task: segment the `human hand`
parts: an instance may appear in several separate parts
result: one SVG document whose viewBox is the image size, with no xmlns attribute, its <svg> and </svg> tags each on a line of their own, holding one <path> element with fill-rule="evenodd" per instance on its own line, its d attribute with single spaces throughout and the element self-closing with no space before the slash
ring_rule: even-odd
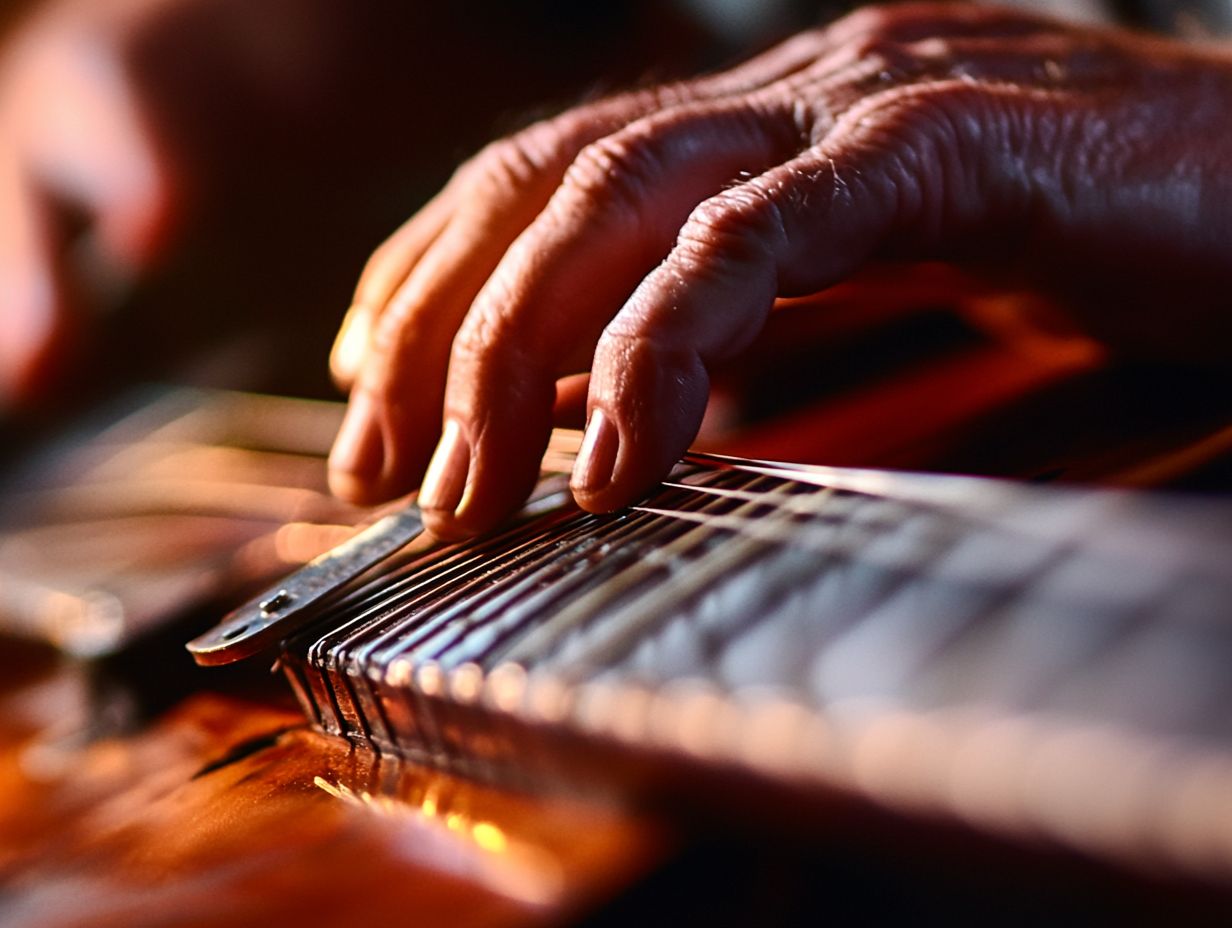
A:
<svg viewBox="0 0 1232 928">
<path fill-rule="evenodd" d="M 1115 348 L 1229 356 L 1232 344 L 1225 294 L 1232 277 L 1232 149 L 1225 123 L 1232 99 L 1232 60 L 1222 53 L 979 7 L 916 4 L 866 9 L 822 30 L 806 33 L 732 72 L 581 107 L 491 146 L 461 168 L 440 196 L 377 251 L 365 272 L 331 360 L 336 379 L 354 386 L 347 417 L 331 458 L 331 486 L 349 500 L 371 502 L 411 489 L 426 471 L 419 500 L 429 529 L 446 538 L 485 530 L 517 506 L 534 484 L 561 378 L 590 370 L 589 424 L 571 484 L 580 505 L 597 512 L 629 503 L 665 474 L 695 436 L 707 400 L 709 366 L 740 351 L 760 330 L 777 297 L 814 293 L 845 279 L 873 259 L 945 259 L 998 268 L 1069 299 L 1071 320 Z"/>
</svg>

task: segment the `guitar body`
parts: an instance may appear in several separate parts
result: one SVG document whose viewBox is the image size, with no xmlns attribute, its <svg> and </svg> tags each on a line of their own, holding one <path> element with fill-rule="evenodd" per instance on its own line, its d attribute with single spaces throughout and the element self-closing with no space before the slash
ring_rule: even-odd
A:
<svg viewBox="0 0 1232 928">
<path fill-rule="evenodd" d="M 960 914 L 1035 919 L 1215 912 L 1232 902 L 1232 881 L 1164 867 L 1154 871 L 1047 841 L 1035 842 L 839 794 L 797 806 L 789 795 L 749 800 L 738 775 L 705 801 L 689 802 L 687 783 L 666 802 L 638 792 L 501 788 L 383 756 L 315 732 L 264 667 L 240 679 L 190 669 L 183 652 L 145 633 L 107 658 L 64 658 L 45 646 L 8 641 L 0 658 L 0 923 L 9 926 L 367 924 L 518 925 L 589 923 L 808 924 L 839 913 L 870 918 Z M 821 315 L 787 307 L 758 349 L 722 385 L 702 443 L 752 456 L 866 467 L 961 470 L 1040 480 L 1227 487 L 1232 403 L 1218 373 L 1111 366 L 1076 342 L 1015 345 L 931 313 L 947 292 L 913 281 Z M 919 341 L 918 351 L 901 348 L 904 330 Z M 784 346 L 795 347 L 799 366 L 784 361 Z M 821 383 L 806 385 L 809 366 Z"/>
</svg>

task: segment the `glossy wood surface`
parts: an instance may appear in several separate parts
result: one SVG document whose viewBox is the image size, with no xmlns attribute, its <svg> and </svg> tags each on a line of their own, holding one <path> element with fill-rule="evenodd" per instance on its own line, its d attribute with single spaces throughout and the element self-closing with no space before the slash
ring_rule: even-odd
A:
<svg viewBox="0 0 1232 928">
<path fill-rule="evenodd" d="M 80 676 L 41 653 L 9 648 L 0 716 L 0 922 L 7 926 L 286 925 L 389 924 L 516 926 L 559 923 L 595 907 L 660 859 L 666 846 L 666 833 L 643 819 L 593 804 L 535 798 L 486 789 L 429 770 L 381 770 L 372 758 L 307 730 L 297 712 L 211 693 L 196 694 L 136 734 L 81 740 L 85 711 Z"/>
</svg>

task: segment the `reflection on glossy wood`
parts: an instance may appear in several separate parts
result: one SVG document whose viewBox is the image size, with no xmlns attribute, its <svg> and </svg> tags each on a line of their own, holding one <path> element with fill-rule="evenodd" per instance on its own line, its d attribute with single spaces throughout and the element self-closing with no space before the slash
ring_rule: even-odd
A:
<svg viewBox="0 0 1232 928">
<path fill-rule="evenodd" d="M 307 731 L 296 713 L 210 694 L 196 695 L 141 733 L 76 745 L 69 735 L 83 716 L 82 694 L 72 671 L 48 667 L 11 687 L 0 698 L 0 916 L 8 926 L 203 924 L 338 924 L 356 916 L 356 900 L 369 924 L 388 924 L 413 914 L 416 924 L 513 925 L 552 923 L 597 904 L 662 857 L 662 834 L 647 822 L 591 805 L 498 792 L 414 768 L 381 766 L 374 758 Z"/>
</svg>

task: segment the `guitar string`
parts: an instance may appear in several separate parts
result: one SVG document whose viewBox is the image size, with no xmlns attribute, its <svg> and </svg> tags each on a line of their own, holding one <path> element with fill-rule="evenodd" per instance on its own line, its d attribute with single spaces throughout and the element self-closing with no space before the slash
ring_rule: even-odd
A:
<svg viewBox="0 0 1232 928">
<path fill-rule="evenodd" d="M 653 551 L 653 556 L 642 559 L 616 577 L 611 584 L 596 591 L 596 598 L 584 598 L 568 604 L 561 611 L 546 617 L 520 639 L 505 650 L 492 655 L 493 660 L 524 662 L 557 652 L 559 647 L 574 630 L 586 626 L 588 616 L 602 615 L 605 626 L 616 620 L 605 612 L 609 606 L 628 600 L 630 605 L 616 609 L 616 614 L 623 615 L 631 609 L 637 611 L 637 598 L 648 592 L 658 593 L 664 587 L 647 582 L 664 575 L 675 576 L 689 572 L 680 569 L 686 564 L 693 568 L 691 556 L 705 549 L 717 536 L 715 527 L 700 523 L 693 529 Z M 759 503 L 742 502 L 736 510 L 759 511 L 765 508 Z M 648 621 L 644 615 L 640 621 Z"/>
<path fill-rule="evenodd" d="M 614 560 L 612 564 L 599 563 L 595 571 L 582 573 L 572 588 L 559 591 L 547 590 L 530 598 L 508 615 L 496 616 L 497 626 L 492 635 L 459 637 L 459 657 L 491 664 L 503 649 L 512 645 L 512 638 L 527 630 L 539 615 L 545 615 L 568 599 L 577 600 L 608 589 L 611 581 L 639 563 L 661 556 L 659 552 L 680 537 L 680 531 L 669 528 L 669 523 L 651 516 L 645 530 L 631 539 L 612 538 L 608 556 Z M 716 501 L 694 493 L 690 502 L 705 511 L 716 506 Z M 603 621 L 603 615 L 610 602 L 603 603 L 591 599 L 595 609 L 592 621 Z M 715 533 L 712 529 L 697 540 L 701 548 L 712 543 Z M 694 557 L 698 550 L 694 546 L 685 556 Z"/>
<path fill-rule="evenodd" d="M 663 532 L 663 523 L 651 517 L 620 518 L 587 516 L 574 531 L 565 536 L 554 538 L 551 545 L 542 552 L 542 556 L 523 565 L 510 565 L 477 596 L 466 596 L 472 591 L 463 586 L 454 601 L 468 610 L 464 621 L 459 621 L 455 628 L 460 635 L 473 629 L 492 613 L 487 604 L 493 600 L 508 603 L 509 593 L 518 593 L 520 582 L 532 591 L 535 585 L 569 568 L 571 563 L 587 556 L 591 547 L 598 545 L 617 548 L 630 544 L 645 543 L 645 535 Z M 452 618 L 461 618 L 454 608 L 424 632 L 381 655 L 381 665 L 386 665 L 402 653 L 418 648 L 438 626 L 446 626 Z M 381 636 L 388 640 L 396 629 L 391 628 Z"/>
<path fill-rule="evenodd" d="M 494 562 L 484 558 L 473 559 L 441 596 L 441 585 L 434 571 L 428 570 L 420 580 L 425 592 L 391 608 L 387 598 L 379 592 L 375 595 L 377 619 L 360 627 L 356 633 L 342 636 L 325 648 L 322 641 L 314 649 L 318 657 L 323 654 L 332 666 L 325 680 L 332 701 L 358 707 L 366 702 L 370 707 L 367 722 L 380 724 L 383 720 L 380 700 L 371 690 L 372 672 L 382 665 L 385 653 L 395 656 L 406 651 L 416 650 L 442 626 L 447 630 L 458 603 L 470 608 L 475 600 L 466 596 L 478 582 L 500 589 L 509 573 L 507 558 L 487 572 L 483 567 Z M 533 523 L 526 529 L 535 542 L 524 546 L 534 560 L 536 551 L 545 550 L 551 555 L 572 536 L 584 530 L 586 521 L 593 521 L 594 516 L 585 516 L 580 523 L 577 517 L 566 522 L 567 532 L 535 530 L 538 523 Z M 358 673 L 344 672 L 348 666 Z"/>
<path fill-rule="evenodd" d="M 554 521 L 548 526 L 533 522 L 514 527 L 501 535 L 472 544 L 448 546 L 436 557 L 428 556 L 410 567 L 420 567 L 407 575 L 392 596 L 380 586 L 379 578 L 366 585 L 376 593 L 360 600 L 359 616 L 349 616 L 345 610 L 327 611 L 314 626 L 316 638 L 308 647 L 308 662 L 332 706 L 337 707 L 339 718 L 345 721 L 355 717 L 350 729 L 380 720 L 365 718 L 363 711 L 347 712 L 345 706 L 360 707 L 364 693 L 355 691 L 347 673 L 338 671 L 340 666 L 345 668 L 354 649 L 369 636 L 385 634 L 402 614 L 394 610 L 408 608 L 425 601 L 435 603 L 440 594 L 462 586 L 489 561 L 487 554 L 495 554 L 512 545 L 514 550 L 551 542 Z M 320 627 L 335 625 L 340 617 L 347 620 L 320 636 Z"/>
</svg>

